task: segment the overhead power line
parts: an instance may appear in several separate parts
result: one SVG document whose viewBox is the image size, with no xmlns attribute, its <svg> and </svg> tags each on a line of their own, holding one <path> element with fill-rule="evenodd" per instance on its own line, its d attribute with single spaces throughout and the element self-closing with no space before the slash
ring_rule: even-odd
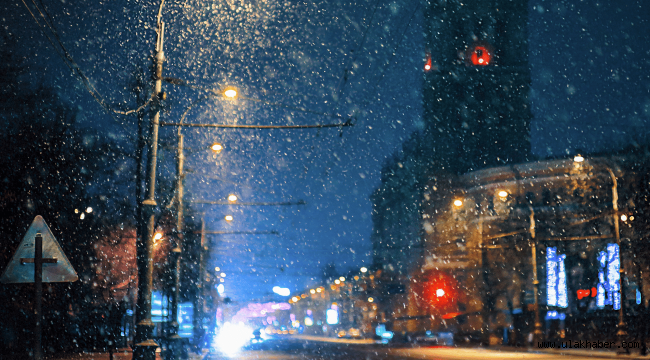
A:
<svg viewBox="0 0 650 360">
<path fill-rule="evenodd" d="M 213 201 L 197 200 L 190 202 L 197 204 L 225 205 L 236 206 L 283 206 L 302 205 L 306 205 L 306 203 L 303 199 L 296 202 L 235 202 Z"/>
<path fill-rule="evenodd" d="M 322 128 L 344 127 L 349 126 L 354 126 L 349 118 L 345 123 L 327 124 L 299 125 L 252 125 L 230 124 L 189 124 L 175 123 L 161 122 L 159 126 L 177 126 L 188 127 L 211 128 L 241 129 L 299 129 Z"/>
<path fill-rule="evenodd" d="M 173 85 L 184 86 L 192 89 L 204 91 L 211 93 L 194 101 L 186 110 L 181 118 L 184 119 L 187 114 L 194 106 L 211 97 L 218 98 L 224 96 L 217 90 L 196 85 L 194 85 L 184 80 L 171 77 L 165 77 L 163 80 Z M 289 105 L 282 103 L 276 102 L 239 95 L 237 97 L 244 100 L 261 103 L 267 105 L 316 115 L 328 117 L 344 119 L 346 117 L 336 114 L 320 112 L 303 107 Z"/>
<path fill-rule="evenodd" d="M 119 120 L 112 116 L 112 113 L 127 115 L 141 111 L 149 105 L 152 99 L 148 99 L 143 105 L 135 109 L 123 111 L 115 109 L 105 101 L 103 97 L 95 88 L 88 77 L 84 73 L 79 66 L 74 60 L 60 38 L 51 16 L 41 1 L 41 7 L 33 0 L 32 3 L 42 19 L 44 24 L 43 26 L 32 10 L 27 4 L 25 0 L 21 0 L 24 5 L 51 45 L 67 67 L 75 74 L 98 104 L 115 120 L 119 122 Z M 46 26 L 57 42 L 52 39 L 45 28 Z"/>
</svg>

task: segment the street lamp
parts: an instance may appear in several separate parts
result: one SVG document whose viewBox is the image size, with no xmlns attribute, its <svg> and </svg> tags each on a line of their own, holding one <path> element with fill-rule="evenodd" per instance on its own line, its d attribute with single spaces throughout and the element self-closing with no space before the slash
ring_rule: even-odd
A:
<svg viewBox="0 0 650 360">
<path fill-rule="evenodd" d="M 216 143 L 216 142 L 211 145 L 211 150 L 216 154 L 220 153 L 223 149 L 223 147 L 220 143 Z M 180 126 L 179 129 L 180 131 Z"/>
<path fill-rule="evenodd" d="M 614 234 L 619 253 L 619 290 L 618 288 L 620 302 L 619 313 L 619 321 L 617 325 L 617 339 L 620 345 L 627 335 L 625 318 L 624 315 L 624 309 L 625 303 L 623 287 L 625 272 L 624 267 L 622 246 L 620 236 L 619 220 L 620 218 L 622 221 L 622 216 L 619 218 L 617 180 L 617 178 L 612 169 L 608 166 L 601 163 L 610 177 L 612 182 L 612 210 L 613 208 L 612 218 L 614 225 Z M 629 349 L 623 346 L 619 346 L 617 353 L 629 353 Z M 573 160 L 577 163 L 583 162 L 584 158 L 578 154 Z"/>
<path fill-rule="evenodd" d="M 226 215 L 224 218 L 225 221 L 230 222 L 234 220 L 232 219 L 234 219 L 232 215 Z"/>
<path fill-rule="evenodd" d="M 228 201 L 231 202 L 236 202 L 238 199 L 236 195 L 232 194 L 228 196 Z"/>
<path fill-rule="evenodd" d="M 236 89 L 232 88 L 227 88 L 223 93 L 225 97 L 232 99 L 233 99 L 237 96 L 237 92 Z"/>
<path fill-rule="evenodd" d="M 165 1 L 161 1 L 158 13 L 156 30 L 157 35 L 152 77 L 154 81 L 154 88 L 152 96 L 151 117 L 151 123 L 148 164 L 147 193 L 146 199 L 142 203 L 142 213 L 138 220 L 138 239 L 136 251 L 137 255 L 138 281 L 138 295 L 136 309 L 136 324 L 133 354 L 133 359 L 150 360 L 155 360 L 155 351 L 158 345 L 152 338 L 154 325 L 151 319 L 152 292 L 153 282 L 153 263 L 152 259 L 153 245 L 153 240 L 155 229 L 155 211 L 157 204 L 155 200 L 156 167 L 157 155 L 158 130 L 160 121 L 161 100 L 164 96 L 162 89 L 162 74 L 165 57 L 163 49 L 165 24 L 162 20 L 162 8 Z"/>
<path fill-rule="evenodd" d="M 534 320 L 533 343 L 534 345 L 543 339 L 543 333 L 539 308 L 539 284 L 537 268 L 537 243 L 535 227 L 535 215 L 534 210 L 530 202 L 527 202 L 530 214 L 529 215 L 529 232 L 531 244 L 531 255 L 533 278 L 534 302 Z"/>
<path fill-rule="evenodd" d="M 185 111 L 182 115 L 180 121 L 180 125 L 177 129 L 178 144 L 176 158 L 177 171 L 176 186 L 177 221 L 176 226 L 176 238 L 175 245 L 172 251 L 174 258 L 171 262 L 175 263 L 174 272 L 174 293 L 171 303 L 171 327 L 169 335 L 170 349 L 168 353 L 168 358 L 174 358 L 185 357 L 185 353 L 182 350 L 182 339 L 178 333 L 179 326 L 178 321 L 178 305 L 180 302 L 180 285 L 182 257 L 182 248 L 184 240 L 184 206 L 183 208 L 184 188 L 183 183 L 185 178 L 184 167 L 185 156 L 184 153 L 184 137 L 182 133 L 182 126 L 186 116 L 190 110 L 197 102 L 193 102 Z M 216 142 L 212 144 L 211 149 L 216 155 L 224 148 L 220 143 Z"/>
</svg>

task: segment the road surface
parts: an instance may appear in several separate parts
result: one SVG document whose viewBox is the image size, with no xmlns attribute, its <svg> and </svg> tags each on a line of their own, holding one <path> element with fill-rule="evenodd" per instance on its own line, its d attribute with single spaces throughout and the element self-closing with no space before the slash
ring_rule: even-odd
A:
<svg viewBox="0 0 650 360">
<path fill-rule="evenodd" d="M 225 354 L 214 349 L 206 356 L 205 360 L 227 360 L 231 359 L 252 360 L 357 360 L 400 360 L 404 359 L 459 360 L 479 359 L 484 360 L 504 360 L 515 359 L 538 360 L 556 359 L 571 360 L 590 360 L 606 358 L 616 358 L 615 353 L 609 353 L 592 351 L 569 355 L 554 353 L 528 352 L 524 349 L 520 351 L 473 348 L 431 347 L 395 347 L 372 343 L 368 341 L 341 340 L 335 341 L 317 341 L 305 339 L 287 337 L 268 340 L 262 344 L 257 344 L 246 347 L 236 352 Z M 633 356 L 623 356 L 618 358 L 634 359 L 643 357 Z"/>
</svg>

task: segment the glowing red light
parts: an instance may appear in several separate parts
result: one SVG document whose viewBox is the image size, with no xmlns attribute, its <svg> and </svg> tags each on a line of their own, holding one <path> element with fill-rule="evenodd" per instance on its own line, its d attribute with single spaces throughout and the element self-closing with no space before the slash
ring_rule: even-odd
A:
<svg viewBox="0 0 650 360">
<path fill-rule="evenodd" d="M 476 46 L 472 52 L 471 55 L 471 61 L 473 65 L 481 66 L 485 66 L 490 64 L 491 60 L 491 55 L 489 51 L 486 47 L 482 46 Z"/>
<path fill-rule="evenodd" d="M 585 297 L 589 297 L 591 292 L 590 290 L 579 289 L 578 291 L 577 289 L 577 294 L 578 300 L 579 300 Z"/>
<path fill-rule="evenodd" d="M 430 270 L 419 276 L 413 289 L 418 297 L 425 301 L 425 305 L 429 310 L 439 314 L 445 314 L 458 311 L 457 305 L 459 294 L 459 286 L 457 281 L 449 274 L 445 272 L 434 270 Z"/>
<path fill-rule="evenodd" d="M 596 287 L 592 287 L 591 290 L 591 297 L 596 297 L 597 295 L 597 289 Z"/>
<path fill-rule="evenodd" d="M 432 61 L 430 53 L 427 53 L 426 56 L 426 62 L 424 67 L 425 71 L 427 71 L 431 70 L 432 66 Z"/>
</svg>

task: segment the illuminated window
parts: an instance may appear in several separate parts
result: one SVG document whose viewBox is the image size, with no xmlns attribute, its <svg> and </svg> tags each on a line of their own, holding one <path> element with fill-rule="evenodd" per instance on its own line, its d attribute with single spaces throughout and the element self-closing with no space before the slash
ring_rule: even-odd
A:
<svg viewBox="0 0 650 360">
<path fill-rule="evenodd" d="M 484 46 L 476 46 L 473 50 L 471 54 L 471 61 L 473 65 L 482 66 L 486 66 L 490 64 L 492 57 L 488 49 Z"/>
<path fill-rule="evenodd" d="M 547 276 L 547 305 L 549 306 L 568 307 L 568 292 L 566 278 L 566 273 L 564 261 L 567 256 L 563 254 L 561 255 L 557 253 L 557 247 L 548 247 L 546 254 Z"/>
</svg>

